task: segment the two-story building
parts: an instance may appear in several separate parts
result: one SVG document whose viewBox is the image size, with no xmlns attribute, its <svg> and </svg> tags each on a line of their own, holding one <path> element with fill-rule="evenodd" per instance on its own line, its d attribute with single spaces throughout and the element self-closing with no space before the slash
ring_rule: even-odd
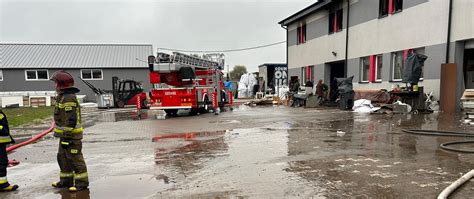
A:
<svg viewBox="0 0 474 199">
<path fill-rule="evenodd" d="M 317 81 L 321 79 L 328 83 L 335 77 L 348 77 L 353 76 L 354 88 L 359 90 L 370 89 L 390 89 L 398 84 L 403 87 L 402 78 L 404 63 L 408 50 L 413 49 L 418 53 L 425 54 L 428 58 L 425 63 L 421 80 L 419 84 L 424 87 L 424 92 L 433 92 L 435 97 L 439 100 L 441 69 L 442 63 L 456 63 L 458 70 L 457 94 L 459 99 L 464 88 L 474 88 L 474 1 L 470 0 L 319 0 L 319 1 L 290 16 L 278 23 L 287 31 L 287 60 L 289 76 L 298 76 L 302 82 L 309 80 Z"/>
</svg>

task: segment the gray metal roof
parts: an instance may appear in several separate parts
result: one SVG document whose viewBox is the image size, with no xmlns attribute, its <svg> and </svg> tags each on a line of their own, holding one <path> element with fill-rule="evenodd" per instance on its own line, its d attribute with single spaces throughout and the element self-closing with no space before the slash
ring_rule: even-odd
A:
<svg viewBox="0 0 474 199">
<path fill-rule="evenodd" d="M 148 68 L 146 61 L 148 56 L 153 54 L 153 50 L 152 45 L 142 44 L 26 44 L 0 43 L 0 68 L 5 69 L 30 68 Z"/>
</svg>

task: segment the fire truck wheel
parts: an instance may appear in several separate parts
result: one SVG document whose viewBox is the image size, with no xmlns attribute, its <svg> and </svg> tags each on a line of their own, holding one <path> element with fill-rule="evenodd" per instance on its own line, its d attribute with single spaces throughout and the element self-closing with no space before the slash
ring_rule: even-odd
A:
<svg viewBox="0 0 474 199">
<path fill-rule="evenodd" d="M 198 114 L 198 109 L 196 108 L 192 108 L 191 107 L 190 112 L 189 114 L 193 116 Z"/>
<path fill-rule="evenodd" d="M 125 104 L 125 102 L 123 101 L 118 101 L 117 105 L 119 109 L 120 108 L 124 108 Z"/>
<path fill-rule="evenodd" d="M 178 109 L 165 109 L 166 114 L 172 116 L 177 115 Z"/>
</svg>

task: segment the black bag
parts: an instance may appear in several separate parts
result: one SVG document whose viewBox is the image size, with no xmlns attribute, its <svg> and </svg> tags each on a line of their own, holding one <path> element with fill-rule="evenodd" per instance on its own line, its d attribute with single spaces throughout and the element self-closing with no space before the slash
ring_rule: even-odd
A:
<svg viewBox="0 0 474 199">
<path fill-rule="evenodd" d="M 405 83 L 409 83 L 413 85 L 417 84 L 418 83 L 422 73 L 422 66 L 424 66 L 424 63 L 428 57 L 422 54 L 417 54 L 416 52 L 412 51 L 408 56 L 406 60 L 403 72 L 402 82 Z"/>
</svg>

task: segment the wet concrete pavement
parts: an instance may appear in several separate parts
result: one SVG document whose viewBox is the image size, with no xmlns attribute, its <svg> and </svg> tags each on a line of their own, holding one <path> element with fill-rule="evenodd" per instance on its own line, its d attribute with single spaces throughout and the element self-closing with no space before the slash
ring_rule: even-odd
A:
<svg viewBox="0 0 474 199">
<path fill-rule="evenodd" d="M 9 179 L 20 185 L 21 190 L 15 193 L 2 194 L 1 198 L 435 198 L 439 192 L 474 166 L 474 155 L 444 151 L 437 146 L 441 143 L 465 138 L 419 136 L 402 133 L 401 128 L 457 130 L 473 133 L 473 128 L 459 124 L 460 117 L 436 114 L 424 115 L 371 115 L 343 112 L 336 109 L 294 109 L 282 106 L 252 107 L 242 106 L 231 112 L 224 112 L 219 115 L 207 114 L 193 117 L 183 116 L 162 120 L 159 112 L 151 111 L 139 117 L 134 112 L 105 113 L 86 115 L 93 123 L 86 130 L 84 141 L 84 153 L 88 167 L 91 185 L 90 190 L 72 194 L 66 191 L 55 190 L 50 187 L 50 183 L 58 179 L 58 168 L 56 161 L 57 139 L 49 137 L 38 143 L 21 148 L 9 155 L 11 159 L 19 160 L 21 164 L 9 169 Z M 454 194 L 455 198 L 470 198 L 474 192 L 471 181 Z"/>
</svg>

